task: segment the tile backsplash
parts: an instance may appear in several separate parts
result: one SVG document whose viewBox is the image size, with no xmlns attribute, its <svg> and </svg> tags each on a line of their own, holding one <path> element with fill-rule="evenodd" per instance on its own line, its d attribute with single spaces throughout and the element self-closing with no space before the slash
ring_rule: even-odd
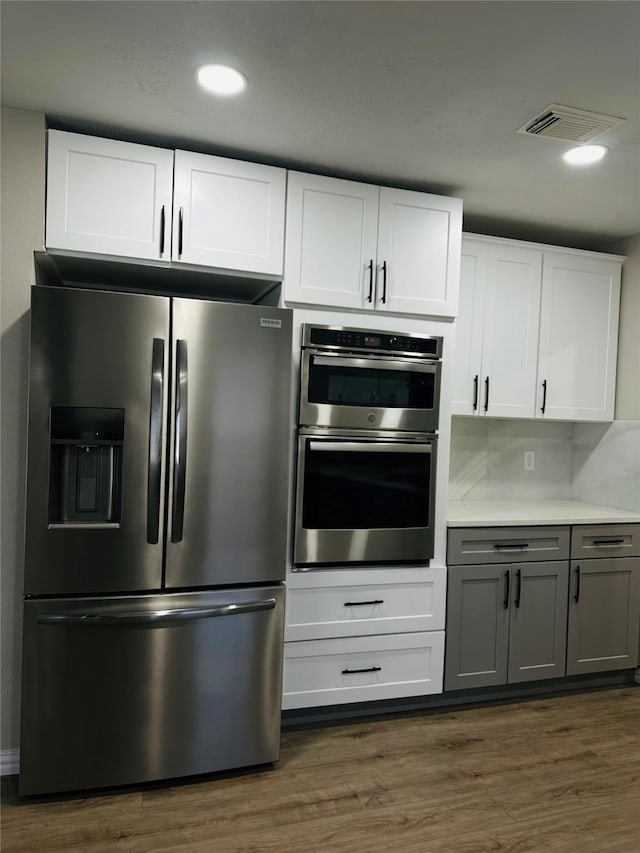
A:
<svg viewBox="0 0 640 853">
<path fill-rule="evenodd" d="M 524 500 L 569 499 L 640 511 L 640 421 L 618 421 L 611 424 L 576 424 L 568 422 L 500 420 L 496 419 L 456 417 L 452 419 L 449 500 Z M 525 451 L 534 454 L 534 470 L 524 470 Z"/>
</svg>

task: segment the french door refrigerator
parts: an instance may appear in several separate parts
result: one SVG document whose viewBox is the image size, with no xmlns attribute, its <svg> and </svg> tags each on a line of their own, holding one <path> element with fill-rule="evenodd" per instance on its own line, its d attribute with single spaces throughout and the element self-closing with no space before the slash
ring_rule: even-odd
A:
<svg viewBox="0 0 640 853">
<path fill-rule="evenodd" d="M 22 712 L 19 792 L 28 795 L 129 784 L 273 762 L 279 755 L 284 593 L 287 535 L 291 311 L 276 308 L 147 295 L 39 286 L 32 289 Z"/>
</svg>

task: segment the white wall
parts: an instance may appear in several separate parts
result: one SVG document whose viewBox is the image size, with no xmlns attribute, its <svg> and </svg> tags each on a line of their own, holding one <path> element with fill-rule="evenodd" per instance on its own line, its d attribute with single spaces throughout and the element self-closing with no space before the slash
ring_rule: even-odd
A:
<svg viewBox="0 0 640 853">
<path fill-rule="evenodd" d="M 1 505 L 0 587 L 1 591 L 0 698 L 1 705 L 0 750 L 16 749 L 19 742 L 19 695 L 21 656 L 21 623 L 23 575 L 24 496 L 26 441 L 28 350 L 28 310 L 30 302 L 30 285 L 34 283 L 33 251 L 43 249 L 45 182 L 45 123 L 43 114 L 3 107 L 1 113 L 1 240 L 2 244 L 0 301 L 1 353 Z"/>
</svg>

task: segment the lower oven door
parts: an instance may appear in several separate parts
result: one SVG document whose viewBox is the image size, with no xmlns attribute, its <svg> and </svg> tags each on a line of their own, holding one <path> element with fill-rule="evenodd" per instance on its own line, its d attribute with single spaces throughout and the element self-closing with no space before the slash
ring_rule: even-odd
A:
<svg viewBox="0 0 640 853">
<path fill-rule="evenodd" d="M 340 433 L 308 428 L 299 431 L 294 563 L 298 568 L 320 565 L 424 562 L 433 556 L 436 455 L 437 440 L 435 436 L 390 433 L 386 435 L 364 431 Z"/>
</svg>

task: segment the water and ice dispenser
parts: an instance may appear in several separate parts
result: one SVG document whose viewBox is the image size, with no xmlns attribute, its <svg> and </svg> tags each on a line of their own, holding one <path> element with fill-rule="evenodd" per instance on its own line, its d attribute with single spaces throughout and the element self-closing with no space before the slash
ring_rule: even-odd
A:
<svg viewBox="0 0 640 853">
<path fill-rule="evenodd" d="M 49 511 L 49 526 L 84 525 L 115 525 L 120 523 L 123 443 L 124 437 L 124 409 L 85 407 L 53 406 L 51 410 L 50 431 Z"/>
</svg>

